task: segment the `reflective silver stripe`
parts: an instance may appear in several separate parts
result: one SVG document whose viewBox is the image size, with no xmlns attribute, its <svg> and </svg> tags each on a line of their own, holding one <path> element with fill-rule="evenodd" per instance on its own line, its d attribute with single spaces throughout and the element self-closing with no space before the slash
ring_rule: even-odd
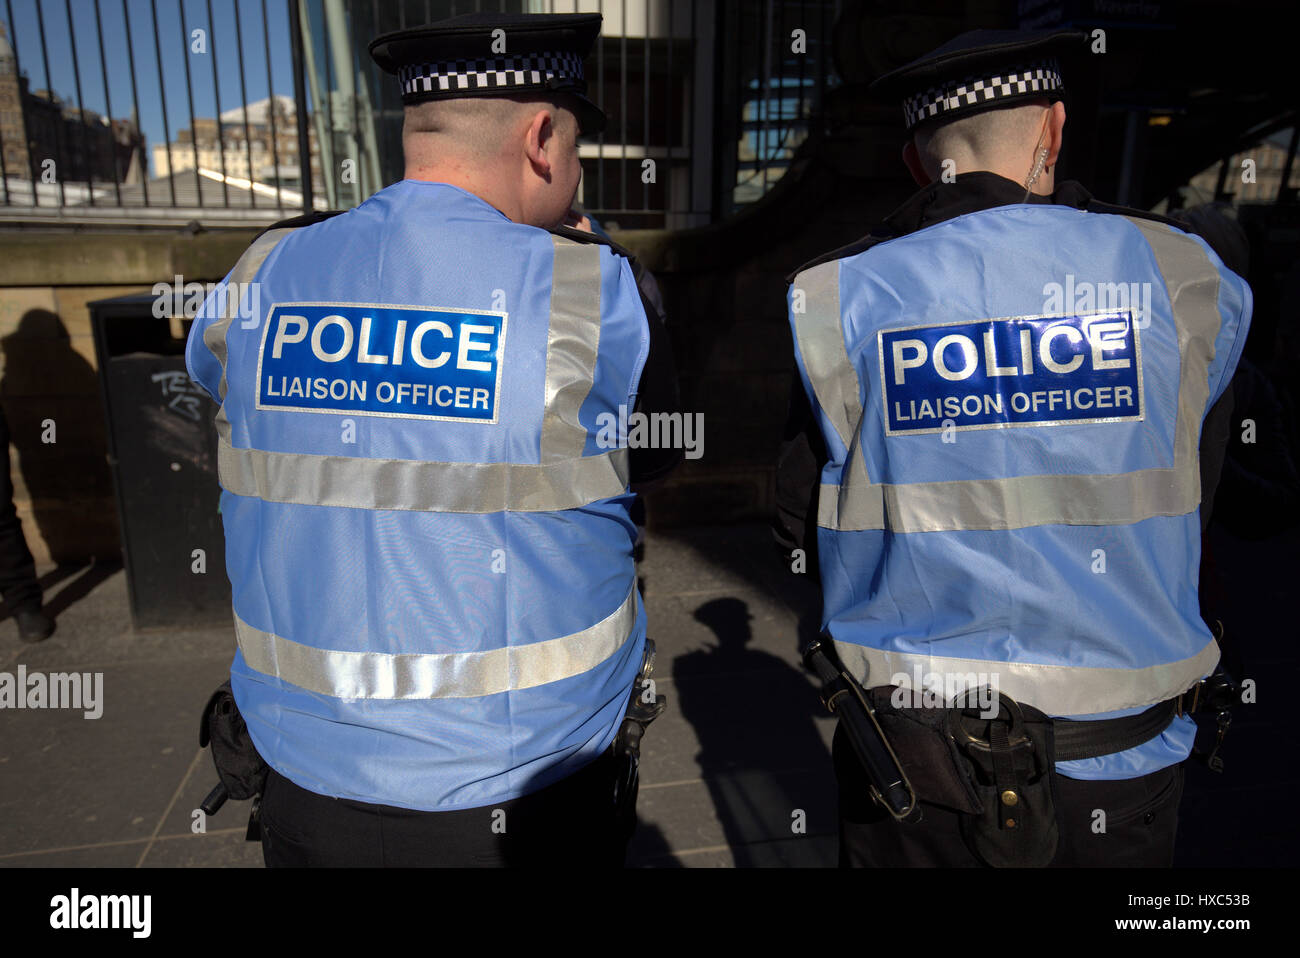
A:
<svg viewBox="0 0 1300 958">
<path fill-rule="evenodd" d="M 819 513 L 819 524 L 841 532 L 884 528 L 903 533 L 966 530 L 1003 530 L 1050 524 L 1077 525 L 1127 525 L 1160 515 L 1174 516 L 1189 513 L 1199 503 L 1199 479 L 1194 468 L 1156 468 L 1112 475 L 1046 475 L 904 484 L 877 484 L 839 487 L 827 484 L 821 486 L 821 497 L 839 499 L 835 513 Z"/>
<path fill-rule="evenodd" d="M 1125 217 L 1139 229 L 1150 246 L 1166 283 L 1177 332 L 1180 358 L 1180 376 L 1174 436 L 1174 461 L 1171 468 L 1154 468 L 1113 475 L 1043 475 L 896 484 L 872 484 L 850 467 L 842 486 L 821 485 L 818 522 L 821 527 L 842 531 L 886 529 L 903 533 L 967 530 L 1001 530 L 1049 524 L 1084 525 L 1127 525 L 1157 516 L 1183 516 L 1199 507 L 1200 483 L 1197 452 L 1201 420 L 1209 396 L 1208 367 L 1219 327 L 1217 271 L 1196 241 L 1157 222 Z M 836 351 L 837 361 L 849 364 L 842 342 Z M 833 381 L 837 372 L 822 373 Z"/>
<path fill-rule="evenodd" d="M 583 455 L 588 431 L 579 421 L 579 411 L 593 385 L 601 325 L 601 271 L 598 245 L 580 243 L 552 234 L 554 254 L 545 382 L 545 409 L 541 439 L 541 461 L 574 459 Z"/>
<path fill-rule="evenodd" d="M 237 284 L 241 289 L 245 283 L 252 282 L 261 266 L 274 248 L 294 228 L 281 228 L 268 231 L 257 239 L 242 255 L 226 278 L 226 284 Z M 227 352 L 227 335 L 229 327 L 239 310 L 239 297 L 227 297 L 225 315 L 209 325 L 203 332 L 203 341 L 219 362 L 222 372 L 219 387 L 219 398 L 224 401 L 227 390 L 226 368 Z"/>
<path fill-rule="evenodd" d="M 814 388 L 818 402 L 846 448 L 850 447 L 861 420 L 860 384 L 856 370 L 847 354 L 841 324 L 839 277 L 840 261 L 836 260 L 813 267 L 795 278 L 792 288 L 804 291 L 804 311 L 794 313 L 794 329 L 806 373 Z"/>
<path fill-rule="evenodd" d="M 973 674 L 976 687 L 996 680 L 999 691 L 1054 716 L 1086 715 L 1155 704 L 1181 693 L 1212 671 L 1220 656 L 1217 642 L 1212 641 L 1188 659 L 1136 669 L 1029 664 L 884 651 L 837 640 L 834 647 L 847 672 L 870 687 L 894 684 L 891 677 L 901 673 L 909 676 L 908 687 L 914 671 L 952 678 L 959 687 L 967 684 L 959 678 Z"/>
<path fill-rule="evenodd" d="M 474 513 L 556 511 L 580 507 L 598 500 L 624 494 L 629 477 L 627 448 L 616 449 L 597 455 L 534 464 L 441 462 L 399 459 L 369 459 L 269 451 L 234 447 L 222 436 L 218 442 L 218 469 L 221 486 L 234 494 L 277 502 L 369 509 Z"/>
<path fill-rule="evenodd" d="M 624 602 L 606 618 L 577 633 L 540 642 L 480 652 L 444 653 L 403 653 L 351 652 L 318 649 L 257 629 L 235 616 L 238 645 L 249 668 L 310 691 L 342 699 L 400 699 L 471 698 L 536 687 L 580 675 L 600 665 L 621 648 L 633 631 L 637 618 L 637 591 L 634 585 Z"/>
<path fill-rule="evenodd" d="M 1175 428 L 1175 468 L 1190 471 L 1193 481 L 1187 512 L 1197 508 L 1200 500 L 1199 439 L 1203 416 L 1209 398 L 1208 365 L 1213 359 L 1220 320 L 1218 305 L 1220 277 L 1204 249 L 1190 236 L 1163 224 L 1136 217 L 1126 217 L 1148 241 L 1166 285 L 1177 327 L 1181 368 L 1177 420 Z"/>
</svg>

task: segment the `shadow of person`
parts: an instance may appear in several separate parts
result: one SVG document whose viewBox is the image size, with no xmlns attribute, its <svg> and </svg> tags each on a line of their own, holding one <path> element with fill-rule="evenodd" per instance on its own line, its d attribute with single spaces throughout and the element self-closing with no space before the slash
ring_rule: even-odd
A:
<svg viewBox="0 0 1300 958">
<path fill-rule="evenodd" d="M 672 673 L 682 715 L 693 728 L 701 746 L 696 758 L 736 866 L 834 864 L 833 851 L 826 860 L 807 839 L 836 834 L 836 813 L 833 772 L 828 751 L 813 719 L 823 711 L 813 685 L 801 672 L 776 655 L 748 647 L 753 637 L 747 603 L 731 597 L 709 600 L 694 611 L 694 618 L 714 632 L 718 644 L 675 658 Z"/>
<path fill-rule="evenodd" d="M 111 501 L 112 483 L 107 462 L 103 411 L 97 375 L 91 364 L 74 349 L 67 329 L 58 315 L 42 308 L 26 311 L 16 330 L 0 339 L 0 349 L 4 356 L 4 373 L 0 385 L 13 446 L 18 454 L 22 478 L 30 500 L 36 527 L 55 563 L 83 563 L 104 548 L 99 540 L 104 518 L 79 514 L 87 502 Z M 25 531 L 31 545 L 31 529 Z"/>
</svg>

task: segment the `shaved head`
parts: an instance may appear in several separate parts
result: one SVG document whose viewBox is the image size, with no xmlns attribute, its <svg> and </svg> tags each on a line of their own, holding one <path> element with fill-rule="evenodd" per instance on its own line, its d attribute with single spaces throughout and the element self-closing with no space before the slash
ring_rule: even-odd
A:
<svg viewBox="0 0 1300 958">
<path fill-rule="evenodd" d="M 407 162 L 423 163 L 441 157 L 454 157 L 480 162 L 500 155 L 518 135 L 538 109 L 550 107 L 554 111 L 558 130 L 567 132 L 569 124 L 576 129 L 576 119 L 570 111 L 559 107 L 546 96 L 490 97 L 474 96 L 428 101 L 406 107 L 404 112 L 403 147 Z"/>
<path fill-rule="evenodd" d="M 1033 151 L 1043 128 L 1047 104 L 1045 100 L 1040 102 L 1022 103 L 987 110 L 941 123 L 924 124 L 913 134 L 917 150 L 928 173 L 938 179 L 944 159 L 954 160 L 958 170 L 991 169 L 994 164 L 1008 155 L 1018 157 Z"/>
<path fill-rule="evenodd" d="M 563 93 L 507 96 L 463 96 L 409 105 L 404 111 L 403 142 L 407 178 L 451 184 L 482 198 L 513 221 L 549 229 L 560 224 L 569 215 L 582 176 L 577 141 L 580 122 Z"/>
<path fill-rule="evenodd" d="M 904 147 L 903 158 L 917 183 L 923 185 L 942 179 L 946 172 L 958 174 L 980 171 L 994 172 L 1040 194 L 1053 192 L 1054 184 L 1052 170 L 1060 153 L 1065 115 L 1064 103 L 1043 98 L 990 109 L 949 120 L 923 123 L 914 130 L 912 138 Z"/>
</svg>

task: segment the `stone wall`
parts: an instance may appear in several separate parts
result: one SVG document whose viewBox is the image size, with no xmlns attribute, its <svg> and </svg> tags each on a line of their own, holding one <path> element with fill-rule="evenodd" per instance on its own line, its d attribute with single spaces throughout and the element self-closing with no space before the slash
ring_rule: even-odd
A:
<svg viewBox="0 0 1300 958">
<path fill-rule="evenodd" d="M 70 232 L 16 230 L 0 233 L 0 399 L 10 430 L 9 456 L 15 503 L 28 545 L 38 562 L 83 560 L 92 557 L 120 557 L 116 507 L 107 457 L 106 430 L 88 302 L 147 290 L 180 274 L 188 281 L 215 281 L 221 279 L 256 231 L 115 233 L 91 230 Z"/>
</svg>

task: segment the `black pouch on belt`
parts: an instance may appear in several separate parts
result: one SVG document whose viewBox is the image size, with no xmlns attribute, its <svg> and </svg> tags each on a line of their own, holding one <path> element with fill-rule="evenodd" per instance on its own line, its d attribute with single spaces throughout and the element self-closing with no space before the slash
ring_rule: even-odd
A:
<svg viewBox="0 0 1300 958">
<path fill-rule="evenodd" d="M 983 805 L 971 782 L 968 765 L 957 750 L 951 730 L 952 710 L 942 707 L 899 707 L 898 700 L 911 701 L 911 691 L 893 686 L 878 686 L 867 691 L 878 720 L 919 800 L 967 815 L 982 813 Z"/>
<path fill-rule="evenodd" d="M 216 771 L 230 798 L 242 800 L 254 797 L 262 792 L 268 775 L 268 766 L 254 746 L 234 698 L 230 682 L 228 680 L 214 692 L 204 709 L 200 727 L 200 747 L 210 745 Z"/>
<path fill-rule="evenodd" d="M 975 707 L 955 707 L 949 711 L 954 741 L 970 770 L 975 793 L 979 796 L 981 811 L 960 817 L 961 832 L 969 849 L 987 865 L 998 867 L 1044 867 L 1055 857 L 1059 837 L 1054 790 L 1055 753 L 1052 722 L 1041 713 L 999 694 L 997 714 Z"/>
</svg>

